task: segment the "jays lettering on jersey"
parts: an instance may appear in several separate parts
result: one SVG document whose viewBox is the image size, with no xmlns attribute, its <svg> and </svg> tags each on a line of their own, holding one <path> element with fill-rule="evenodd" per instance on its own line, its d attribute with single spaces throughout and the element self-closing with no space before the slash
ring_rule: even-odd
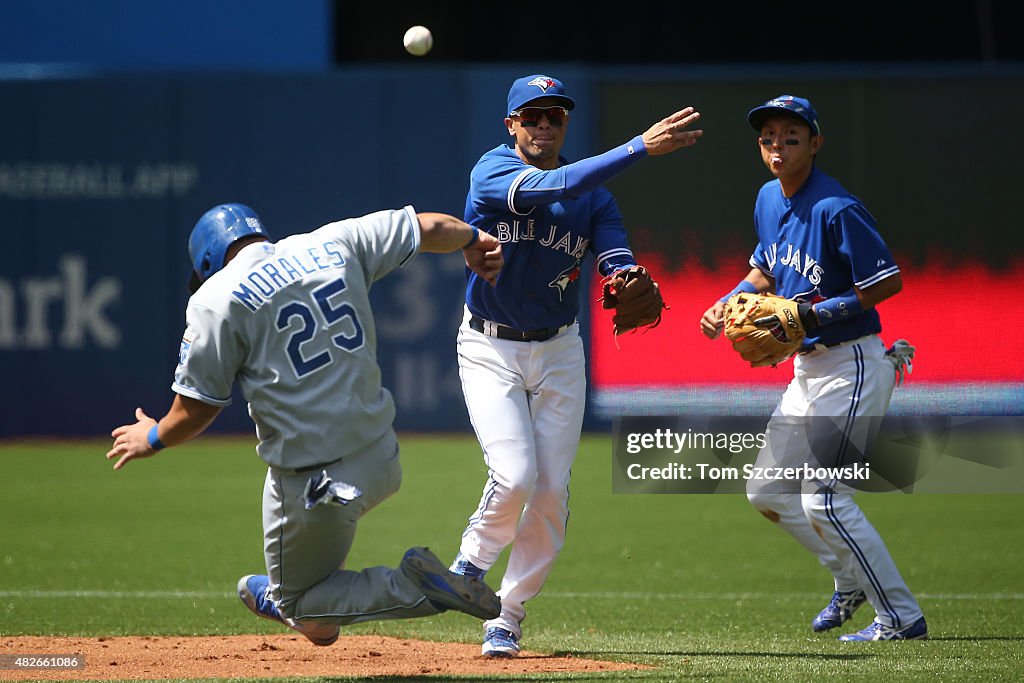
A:
<svg viewBox="0 0 1024 683">
<path fill-rule="evenodd" d="M 494 288 L 470 271 L 466 294 L 467 307 L 475 315 L 522 331 L 563 326 L 576 320 L 579 308 L 579 280 L 582 262 L 589 251 L 595 254 L 599 271 L 604 275 L 636 263 L 627 243 L 621 214 L 611 193 L 601 186 L 570 196 L 566 188 L 566 159 L 560 158 L 560 169 L 542 170 L 523 162 L 509 146 L 501 145 L 483 155 L 472 171 L 465 216 L 467 222 L 495 236 L 502 244 L 505 264 Z"/>
<path fill-rule="evenodd" d="M 381 373 L 376 361 L 376 332 L 367 292 L 372 283 L 413 258 L 419 249 L 419 225 L 412 206 L 332 223 L 311 232 L 272 242 L 259 242 L 246 246 L 222 269 L 210 277 L 188 301 L 186 325 L 172 389 L 179 394 L 219 407 L 230 404 L 233 383 L 237 380 L 256 428 L 259 456 L 271 466 L 297 468 L 333 460 L 367 447 L 390 429 L 395 411 L 392 396 L 381 384 Z"/>
<path fill-rule="evenodd" d="M 803 186 L 790 198 L 785 198 L 778 179 L 767 182 L 760 190 L 755 207 L 755 225 L 760 242 L 749 263 L 775 279 L 775 293 L 784 297 L 813 303 L 845 293 L 853 286 L 864 289 L 899 272 L 890 251 L 876 229 L 875 220 L 857 198 L 849 193 L 834 179 L 815 168 Z M 816 329 L 817 336 L 807 336 L 806 347 L 818 343 L 832 345 L 882 331 L 877 310 L 872 309 Z"/>
</svg>

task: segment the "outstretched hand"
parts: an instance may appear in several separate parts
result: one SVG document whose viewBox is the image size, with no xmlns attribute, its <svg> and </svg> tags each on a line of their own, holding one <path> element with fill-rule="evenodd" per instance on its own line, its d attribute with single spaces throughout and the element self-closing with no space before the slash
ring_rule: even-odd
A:
<svg viewBox="0 0 1024 683">
<path fill-rule="evenodd" d="M 147 436 L 149 431 L 158 421 L 148 416 L 141 408 L 136 408 L 135 414 L 137 422 L 133 424 L 120 426 L 112 431 L 111 436 L 115 438 L 112 448 L 106 455 L 107 460 L 118 458 L 114 466 L 115 470 L 120 469 L 130 460 L 152 456 L 155 452 L 149 443 Z"/>
<path fill-rule="evenodd" d="M 463 250 L 466 264 L 471 270 L 493 286 L 504 263 L 500 242 L 493 236 L 481 230 L 476 241 L 471 245 Z"/>
<path fill-rule="evenodd" d="M 642 136 L 648 155 L 653 156 L 666 154 L 680 148 L 691 146 L 703 135 L 703 129 L 685 130 L 689 125 L 700 118 L 700 113 L 695 111 L 693 107 L 687 107 L 665 118 L 651 126 Z"/>
</svg>

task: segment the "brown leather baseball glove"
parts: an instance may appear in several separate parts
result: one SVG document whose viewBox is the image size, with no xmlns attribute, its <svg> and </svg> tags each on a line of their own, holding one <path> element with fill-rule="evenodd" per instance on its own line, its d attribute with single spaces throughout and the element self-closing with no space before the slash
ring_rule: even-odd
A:
<svg viewBox="0 0 1024 683">
<path fill-rule="evenodd" d="M 774 366 L 788 359 L 798 351 L 805 337 L 805 328 L 801 320 L 798 302 L 771 294 L 738 293 L 727 299 L 723 313 L 724 332 L 737 352 L 754 367 Z"/>
<path fill-rule="evenodd" d="M 658 285 L 651 277 L 648 271 L 643 266 L 634 266 L 618 271 L 606 277 L 602 283 L 602 306 L 606 309 L 615 309 L 615 314 L 613 318 L 614 334 L 617 335 L 643 327 L 654 328 L 661 322 L 662 310 L 669 308 L 664 302 Z"/>
</svg>

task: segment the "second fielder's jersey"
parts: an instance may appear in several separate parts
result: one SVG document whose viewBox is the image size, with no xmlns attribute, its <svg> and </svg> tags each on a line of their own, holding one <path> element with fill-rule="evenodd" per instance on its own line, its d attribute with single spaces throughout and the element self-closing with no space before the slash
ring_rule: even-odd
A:
<svg viewBox="0 0 1024 683">
<path fill-rule="evenodd" d="M 482 156 L 472 171 L 465 213 L 466 222 L 493 235 L 501 242 L 505 264 L 495 286 L 490 285 L 474 273 L 468 272 L 466 303 L 472 314 L 522 331 L 564 326 L 576 320 L 579 309 L 579 281 L 582 263 L 588 252 L 595 254 L 599 271 L 603 275 L 636 264 L 627 242 L 621 214 L 611 193 L 602 187 L 573 196 L 567 195 L 564 168 L 568 162 L 560 157 L 561 169 L 543 170 L 523 162 L 509 145 L 501 145 Z"/>
<path fill-rule="evenodd" d="M 756 200 L 754 217 L 759 243 L 750 259 L 750 264 L 775 279 L 775 293 L 786 298 L 813 303 L 845 293 L 854 286 L 864 289 L 900 272 L 887 246 L 877 231 L 875 220 L 859 200 L 844 189 L 835 179 L 814 168 L 802 187 L 791 198 L 785 198 L 777 178 L 763 185 Z M 882 331 L 877 310 L 872 309 L 843 320 L 824 325 L 806 338 L 805 347 L 818 343 L 832 345 Z"/>
<path fill-rule="evenodd" d="M 393 398 L 381 383 L 381 372 L 376 360 L 376 333 L 368 296 L 370 284 L 412 259 L 419 249 L 420 231 L 414 210 L 410 207 L 330 223 L 312 232 L 246 246 L 225 267 L 208 279 L 189 301 L 173 391 L 218 407 L 230 404 L 233 381 L 237 380 L 256 427 L 259 455 L 268 465 L 297 469 L 339 459 L 376 441 L 391 428 L 395 413 Z"/>
</svg>

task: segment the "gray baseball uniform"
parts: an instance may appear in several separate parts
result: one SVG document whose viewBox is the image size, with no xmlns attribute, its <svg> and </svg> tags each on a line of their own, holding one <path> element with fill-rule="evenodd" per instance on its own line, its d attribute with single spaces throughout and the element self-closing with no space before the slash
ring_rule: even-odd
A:
<svg viewBox="0 0 1024 683">
<path fill-rule="evenodd" d="M 258 454 L 268 465 L 263 498 L 264 548 L 272 596 L 285 617 L 343 624 L 375 619 L 423 616 L 439 612 L 401 571 L 379 566 L 356 572 L 343 569 L 360 517 L 399 488 L 401 477 L 397 441 L 392 426 L 395 410 L 391 395 L 381 384 L 381 373 L 376 361 L 376 334 L 367 292 L 372 283 L 416 256 L 421 232 L 413 208 L 407 207 L 328 224 L 310 233 L 245 246 L 225 267 L 210 277 L 190 300 L 173 391 L 218 407 L 230 404 L 232 383 L 238 382 L 257 430 Z M 314 495 L 310 482 L 323 472 L 344 491 L 342 496 Z"/>
</svg>

